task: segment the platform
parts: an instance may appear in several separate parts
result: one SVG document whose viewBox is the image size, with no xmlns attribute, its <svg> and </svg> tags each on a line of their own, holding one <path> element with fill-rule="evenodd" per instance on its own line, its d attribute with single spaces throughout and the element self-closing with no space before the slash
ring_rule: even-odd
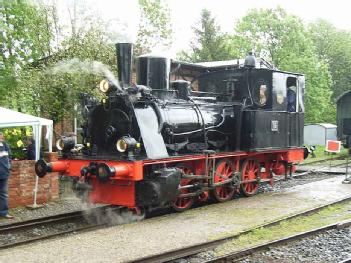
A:
<svg viewBox="0 0 351 263">
<path fill-rule="evenodd" d="M 0 262 L 121 262 L 130 261 L 136 258 L 195 244 L 225 236 L 293 214 L 300 212 L 346 197 L 351 197 L 351 185 L 343 184 L 344 175 L 329 179 L 315 182 L 287 189 L 282 192 L 274 192 L 261 194 L 250 198 L 241 198 L 221 204 L 216 204 L 190 210 L 184 213 L 172 214 L 139 222 L 106 228 L 92 232 L 82 233 L 1 251 L 0 256 Z"/>
</svg>

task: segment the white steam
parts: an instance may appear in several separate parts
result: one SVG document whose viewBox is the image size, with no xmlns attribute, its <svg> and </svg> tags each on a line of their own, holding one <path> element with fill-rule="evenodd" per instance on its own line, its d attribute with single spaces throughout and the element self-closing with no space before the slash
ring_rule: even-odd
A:
<svg viewBox="0 0 351 263">
<path fill-rule="evenodd" d="M 73 59 L 60 61 L 53 67 L 48 70 L 50 74 L 71 73 L 83 73 L 97 75 L 101 75 L 105 76 L 108 80 L 122 92 L 123 90 L 119 83 L 117 79 L 111 71 L 108 66 L 98 61 L 84 60 L 80 60 L 76 58 Z"/>
<path fill-rule="evenodd" d="M 108 209 L 101 210 L 91 209 L 85 210 L 85 218 L 89 223 L 94 224 L 98 224 L 117 225 L 129 223 L 142 220 L 144 219 L 145 215 L 139 215 L 135 213 L 131 210 L 126 208 L 124 209 L 120 209 L 106 208 Z"/>
</svg>

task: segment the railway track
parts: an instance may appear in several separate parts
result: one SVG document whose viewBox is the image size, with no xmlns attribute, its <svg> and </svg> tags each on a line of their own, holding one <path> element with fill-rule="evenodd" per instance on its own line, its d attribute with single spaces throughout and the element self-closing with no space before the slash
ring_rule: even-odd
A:
<svg viewBox="0 0 351 263">
<path fill-rule="evenodd" d="M 303 165 L 297 167 L 297 171 L 304 172 L 309 171 L 315 173 L 326 173 L 341 174 L 345 174 L 346 171 L 346 166 L 348 165 L 348 170 L 350 174 L 351 170 L 351 160 L 348 161 L 344 160 L 343 162 L 330 164 L 326 164 L 323 161 L 322 163 L 318 162 L 312 164 L 301 164 Z M 316 163 L 320 163 L 320 165 L 316 167 Z M 322 166 L 322 164 L 325 164 L 325 165 Z M 341 170 L 344 169 L 345 169 L 345 170 Z"/>
<path fill-rule="evenodd" d="M 94 222 L 94 215 L 98 214 L 103 217 L 106 211 L 117 210 L 121 208 L 110 206 L 104 206 L 88 210 L 93 217 L 86 215 L 87 211 L 79 211 L 56 215 L 35 219 L 3 225 L 0 225 L 0 237 L 6 235 L 10 235 L 15 238 L 6 238 L 4 239 L 0 238 L 0 250 L 37 241 L 72 233 L 90 230 L 94 230 L 108 224 L 107 222 Z M 298 178 L 309 174 L 311 171 L 299 173 L 293 175 L 293 178 Z M 275 178 L 275 182 L 280 181 L 285 179 L 284 175 L 279 177 Z M 199 248 L 202 252 L 204 249 L 202 245 Z M 266 226 L 281 222 L 278 221 Z M 209 244 L 210 247 L 213 247 L 213 244 Z M 48 231 L 40 231 L 44 229 Z M 51 233 L 50 229 L 54 229 Z M 66 225 L 72 225 L 69 227 Z M 295 216 L 301 215 L 299 214 Z M 47 233 L 40 233 L 45 232 Z"/>
<path fill-rule="evenodd" d="M 325 158 L 327 159 L 317 160 L 311 161 L 307 163 L 303 163 L 303 165 L 313 165 L 315 164 L 328 162 L 338 160 L 344 160 L 344 157 L 340 156 L 335 156 L 337 157 Z"/>
<path fill-rule="evenodd" d="M 298 240 L 309 237 L 334 229 L 339 229 L 351 226 L 351 220 L 343 221 L 332 224 L 322 227 L 307 231 L 294 235 L 284 238 L 265 243 L 263 244 L 246 249 L 231 253 L 205 261 L 203 263 L 214 263 L 235 262 L 241 260 L 255 253 L 268 249 L 269 247 L 281 245 Z M 349 260 L 345 262 L 350 262 Z"/>
<path fill-rule="evenodd" d="M 192 256 L 197 254 L 214 248 L 222 244 L 223 244 L 229 240 L 236 239 L 245 234 L 247 234 L 261 228 L 267 228 L 278 224 L 284 221 L 308 215 L 315 213 L 328 206 L 342 203 L 351 200 L 351 196 L 348 197 L 299 213 L 294 214 L 290 216 L 280 219 L 248 229 L 234 235 L 219 239 L 211 241 L 205 242 L 192 246 L 186 247 L 181 249 L 173 250 L 162 253 L 155 255 L 148 256 L 131 261 L 129 262 L 142 263 L 151 263 L 166 262 L 186 257 Z M 279 240 L 245 250 L 222 256 L 205 262 L 232 262 L 228 260 L 238 259 L 248 255 L 266 247 L 271 246 L 275 242 L 278 244 L 292 240 L 305 237 L 323 231 L 336 228 L 341 226 L 338 222 L 337 224 L 329 225 L 323 228 L 316 229 L 312 231 L 308 231 L 298 235 Z M 351 220 L 343 225 L 351 225 Z"/>
<path fill-rule="evenodd" d="M 102 207 L 95 208 L 88 210 L 78 211 L 50 216 L 2 225 L 0 227 L 0 236 L 10 235 L 13 239 L 4 239 L 0 238 L 0 250 L 37 241 L 54 237 L 75 232 L 95 229 L 107 224 L 107 222 L 98 222 L 96 215 L 104 216 L 109 211 L 118 209 L 110 206 L 104 206 Z M 44 233 L 46 232 L 50 232 L 50 230 L 54 230 L 50 233 Z"/>
</svg>

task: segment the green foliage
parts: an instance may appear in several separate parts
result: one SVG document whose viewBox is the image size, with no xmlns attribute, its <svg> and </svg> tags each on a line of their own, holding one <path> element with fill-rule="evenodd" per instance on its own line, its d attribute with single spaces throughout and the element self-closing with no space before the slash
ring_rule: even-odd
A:
<svg viewBox="0 0 351 263">
<path fill-rule="evenodd" d="M 319 161 L 326 161 L 332 159 L 339 159 L 339 160 L 331 162 L 332 165 L 338 164 L 340 161 L 342 162 L 346 161 L 343 159 L 346 158 L 348 154 L 348 149 L 341 147 L 341 149 L 340 153 L 330 153 L 325 151 L 325 146 L 317 145 L 315 151 L 314 150 L 315 157 L 313 157 L 311 153 L 308 157 L 308 158 L 303 161 L 303 164 L 307 164 Z"/>
<path fill-rule="evenodd" d="M 114 44 L 110 44 L 103 29 L 95 25 L 83 34 L 76 35 L 63 43 L 63 46 L 58 53 L 46 59 L 45 63 L 35 67 L 30 67 L 21 72 L 19 84 L 21 92 L 30 92 L 32 95 L 30 103 L 36 113 L 43 113 L 45 117 L 52 119 L 55 124 L 66 117 L 73 117 L 75 104 L 79 103 L 79 94 L 84 93 L 97 94 L 97 84 L 105 77 L 101 68 L 97 68 L 96 65 L 108 69 L 102 64 L 112 65 L 116 71 L 115 62 Z"/>
<path fill-rule="evenodd" d="M 163 1 L 159 0 L 139 0 L 140 12 L 141 10 L 139 28 L 135 47 L 135 51 L 136 55 L 139 55 L 151 52 L 152 49 L 156 47 L 170 47 L 172 39 L 172 29 L 170 21 L 170 11 L 167 5 Z"/>
<path fill-rule="evenodd" d="M 179 55 L 180 59 L 195 62 L 202 61 L 225 60 L 233 59 L 235 57 L 245 57 L 249 51 L 255 50 L 256 54 L 270 62 L 280 70 L 303 73 L 306 77 L 305 104 L 305 123 L 322 122 L 335 122 L 336 109 L 334 103 L 330 102 L 332 93 L 331 88 L 332 83 L 329 65 L 332 70 L 334 66 L 329 64 L 327 60 L 318 55 L 314 42 L 319 42 L 317 35 L 313 37 L 299 18 L 293 15 L 289 15 L 282 8 L 278 7 L 277 9 L 252 9 L 240 20 L 237 23 L 233 34 L 229 35 L 223 34 L 209 11 L 205 9 L 201 11 L 201 18 L 200 25 L 194 28 L 196 39 L 192 44 L 190 52 L 183 52 Z M 346 79 L 349 74 L 344 74 L 346 70 L 339 67 L 337 72 Z M 331 69 L 331 74 L 336 75 Z M 321 48 L 320 54 L 324 54 Z"/>
<path fill-rule="evenodd" d="M 335 106 L 331 104 L 330 99 L 332 93 L 330 89 L 331 82 L 331 78 L 327 64 L 318 58 L 312 41 L 302 22 L 298 17 L 288 14 L 281 8 L 275 9 L 254 9 L 248 12 L 246 16 L 242 18 L 236 26 L 236 32 L 232 41 L 239 41 L 243 46 L 245 51 L 254 50 L 262 57 L 271 62 L 281 70 L 304 73 L 306 77 L 305 104 L 305 123 L 322 122 L 335 122 Z"/>
<path fill-rule="evenodd" d="M 96 86 L 108 73 L 111 79 L 116 72 L 115 48 L 107 29 L 107 23 L 95 17 L 86 17 L 85 10 L 79 9 L 79 16 L 77 12 L 76 3 L 71 18 L 71 35 L 61 35 L 59 23 L 55 5 L 32 5 L 25 1 L 8 1 L 1 9 L 1 27 L 5 27 L 5 34 L 1 34 L 2 39 L 2 59 L 0 63 L 1 76 L 0 87 L 2 103 L 7 107 L 49 118 L 56 123 L 67 117 L 72 118 L 75 106 L 79 100 L 79 94 L 83 92 L 99 96 Z M 162 1 L 141 0 L 140 5 L 144 19 L 140 24 L 138 48 L 146 52 L 158 44 L 170 45 L 171 26 L 169 22 L 169 10 Z M 84 19 L 84 23 L 80 25 L 76 22 L 80 19 Z M 56 39 L 64 39 L 59 44 Z"/>
<path fill-rule="evenodd" d="M 103 70 L 97 70 L 96 60 L 108 65 L 116 73 L 114 45 L 111 41 L 112 37 L 107 34 L 107 25 L 94 17 L 86 17 L 83 10 L 74 8 L 74 16 L 71 20 L 72 28 L 70 36 L 60 34 L 60 26 L 55 4 L 50 5 L 34 4 L 29 0 L 13 1 L 0 1 L 0 27 L 3 31 L 0 35 L 0 105 L 46 117 L 53 119 L 55 123 L 74 113 L 74 106 L 77 102 L 81 91 L 97 95 L 96 85 L 104 77 Z M 321 20 L 310 25 L 308 30 L 298 17 L 288 14 L 281 8 L 275 9 L 255 9 L 248 12 L 237 24 L 232 35 L 222 33 L 215 19 L 207 9 L 202 10 L 200 22 L 194 29 L 196 38 L 191 44 L 191 50 L 180 54 L 181 59 L 195 62 L 200 61 L 226 60 L 246 56 L 248 51 L 255 50 L 257 54 L 269 61 L 282 70 L 300 72 L 306 75 L 306 86 L 305 103 L 306 109 L 305 122 L 335 122 L 335 105 L 330 102 L 332 88 L 334 98 L 349 88 L 351 61 L 351 32 L 336 29 L 333 25 Z M 172 39 L 172 29 L 170 19 L 170 10 L 163 0 L 139 0 L 141 17 L 135 51 L 137 55 L 149 52 L 156 47 L 170 47 Z M 85 22 L 80 28 L 77 22 L 78 18 Z"/>
<path fill-rule="evenodd" d="M 319 58 L 328 63 L 333 82 L 332 81 L 333 98 L 336 98 L 344 92 L 350 90 L 351 82 L 351 31 L 340 30 L 328 22 L 323 20 L 317 20 L 316 22 L 309 25 L 309 31 L 316 49 Z"/>
<path fill-rule="evenodd" d="M 180 60 L 195 62 L 211 61 L 226 60 L 234 57 L 235 58 L 238 53 L 233 47 L 229 36 L 221 32 L 220 26 L 216 23 L 215 18 L 212 16 L 210 11 L 204 8 L 201 12 L 201 18 L 198 26 L 193 28 L 195 35 L 195 40 L 191 44 L 191 51 L 189 52 L 183 51 L 178 55 Z"/>
<path fill-rule="evenodd" d="M 246 48 L 246 52 L 253 50 L 262 57 L 272 62 L 276 66 L 280 68 L 283 61 L 281 60 L 288 59 L 294 55 L 301 54 L 310 56 L 313 52 L 310 41 L 306 36 L 304 26 L 299 18 L 295 16 L 287 14 L 283 9 L 278 7 L 277 9 L 251 9 L 236 25 L 234 37 L 241 39 L 241 45 Z"/>
<path fill-rule="evenodd" d="M 50 41 L 52 38 L 51 24 L 52 20 L 48 14 L 48 10 L 43 6 L 35 6 L 30 4 L 25 1 L 3 1 L 0 10 L 0 27 L 2 30 L 2 34 L 0 34 L 0 48 L 1 52 L 0 61 L 0 91 L 2 95 L 0 98 L 0 104 L 13 107 L 20 108 L 15 97 L 11 95 L 16 94 L 17 84 L 17 78 L 21 68 L 25 64 L 46 56 L 50 53 Z"/>
<path fill-rule="evenodd" d="M 26 139 L 28 136 L 32 136 L 32 128 L 30 127 L 25 127 L 21 128 L 9 128 L 3 129 L 4 136 L 6 141 L 9 145 L 11 149 L 12 153 L 12 158 L 15 159 L 24 159 L 25 157 L 25 153 L 23 150 L 24 146 L 25 147 L 24 143 Z"/>
</svg>

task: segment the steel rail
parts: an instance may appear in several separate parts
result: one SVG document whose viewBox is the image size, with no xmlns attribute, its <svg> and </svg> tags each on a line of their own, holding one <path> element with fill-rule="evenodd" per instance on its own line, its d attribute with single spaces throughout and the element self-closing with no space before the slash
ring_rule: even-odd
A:
<svg viewBox="0 0 351 263">
<path fill-rule="evenodd" d="M 0 225 L 0 235 L 8 233 L 12 234 L 20 232 L 30 229 L 39 228 L 37 227 L 46 226 L 48 227 L 52 225 L 65 223 L 66 221 L 75 220 L 80 220 L 87 223 L 87 226 L 74 228 L 67 230 L 60 231 L 55 233 L 47 234 L 41 236 L 24 238 L 20 240 L 13 242 L 2 244 L 0 244 L 0 250 L 21 245 L 29 243 L 40 240 L 48 239 L 54 237 L 79 231 L 88 230 L 92 230 L 102 226 L 107 224 L 106 223 L 96 224 L 90 225 L 85 218 L 86 212 L 93 213 L 99 213 L 104 212 L 112 206 L 103 206 L 89 210 L 85 210 L 77 211 L 45 217 L 28 220 L 20 222 L 10 223 L 11 224 Z"/>
<path fill-rule="evenodd" d="M 104 206 L 100 207 L 94 208 L 90 210 L 83 210 L 75 211 L 67 213 L 58 214 L 45 217 L 36 218 L 24 221 L 22 221 L 6 224 L 0 225 L 0 234 L 13 230 L 22 230 L 23 228 L 27 228 L 27 227 L 44 225 L 48 223 L 62 221 L 69 219 L 80 218 L 84 216 L 86 212 L 98 212 L 103 209 L 105 209 L 110 206 Z"/>
<path fill-rule="evenodd" d="M 336 156 L 338 157 L 333 157 L 320 160 L 316 160 L 306 163 L 302 163 L 302 165 L 308 165 L 312 164 L 323 163 L 327 161 L 340 160 L 344 160 L 344 158 L 340 156 Z"/>
<path fill-rule="evenodd" d="M 340 160 L 345 161 L 340 163 L 334 164 L 330 164 L 320 167 L 315 168 L 318 169 L 322 169 L 330 167 L 333 168 L 345 165 L 348 163 L 349 163 L 350 167 L 351 165 L 351 160 L 348 162 L 344 159 L 330 159 L 333 160 Z M 299 164 L 299 166 L 297 166 L 297 169 L 298 171 L 301 166 L 303 169 L 303 166 L 314 166 L 316 164 L 320 162 L 315 162 L 317 163 L 313 163 L 310 165 L 310 163 L 304 164 Z M 325 163 L 326 162 L 322 162 L 321 164 Z M 330 160 L 325 160 L 328 161 Z"/>
<path fill-rule="evenodd" d="M 284 244 L 298 240 L 318 234 L 330 230 L 335 229 L 339 229 L 351 226 L 351 220 L 343 221 L 327 225 L 326 226 L 307 231 L 276 240 L 270 241 L 263 244 L 252 247 L 238 251 L 226 254 L 203 262 L 204 263 L 214 263 L 231 262 L 235 262 L 253 254 L 267 249 L 272 246 L 275 246 Z"/>
<path fill-rule="evenodd" d="M 337 263 L 350 263 L 351 261 L 351 256 L 350 258 L 343 260 Z"/>
<path fill-rule="evenodd" d="M 212 249 L 232 239 L 238 238 L 244 234 L 250 233 L 260 228 L 265 228 L 273 226 L 278 224 L 284 221 L 296 218 L 301 216 L 305 216 L 320 211 L 320 210 L 329 206 L 345 202 L 351 200 L 351 195 L 344 198 L 325 204 L 319 206 L 305 211 L 296 213 L 289 216 L 272 221 L 268 223 L 261 224 L 252 228 L 245 229 L 236 234 L 215 240 L 201 243 L 194 245 L 178 249 L 167 251 L 163 253 L 147 256 L 129 261 L 126 262 L 145 263 L 158 263 L 165 262 L 178 259 L 185 257 L 192 256 L 199 253 L 207 250 Z"/>
</svg>

